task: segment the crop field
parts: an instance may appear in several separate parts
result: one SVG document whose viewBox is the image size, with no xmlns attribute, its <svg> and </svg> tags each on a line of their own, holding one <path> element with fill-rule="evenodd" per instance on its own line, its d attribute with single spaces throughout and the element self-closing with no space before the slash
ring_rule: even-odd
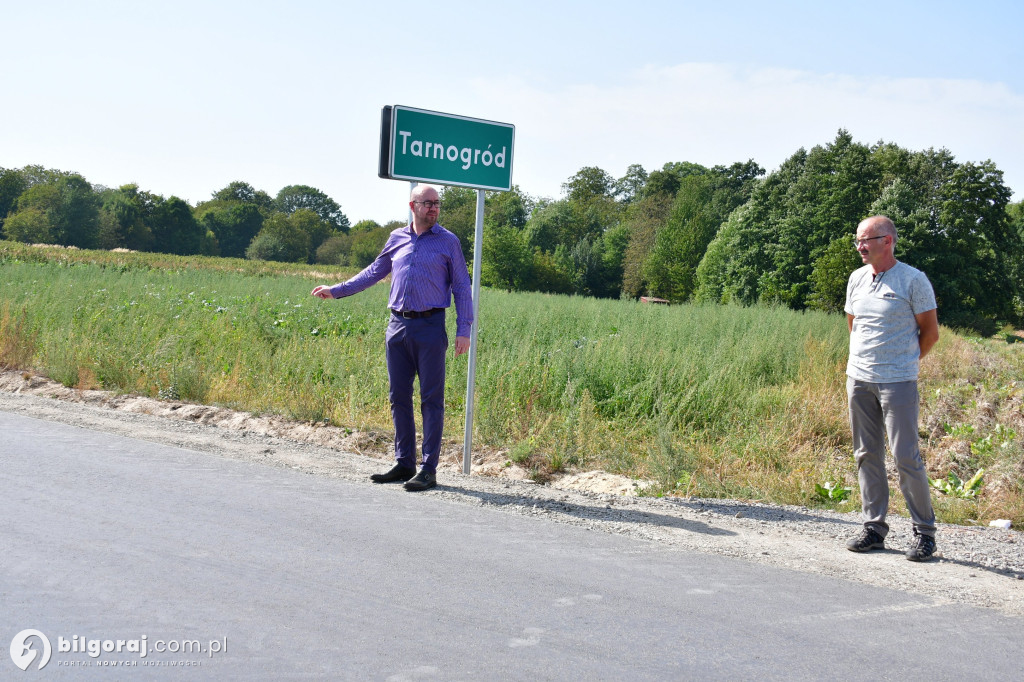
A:
<svg viewBox="0 0 1024 682">
<path fill-rule="evenodd" d="M 481 293 L 474 443 L 529 469 L 538 481 L 564 470 L 600 469 L 656 481 L 649 494 L 729 497 L 847 509 L 858 507 L 845 404 L 846 320 L 841 316 L 766 307 L 670 306 L 483 289 Z M 0 366 L 36 371 L 67 385 L 211 404 L 362 430 L 391 432 L 382 337 L 388 320 L 386 283 L 347 299 L 325 302 L 308 295 L 315 284 L 335 282 L 354 274 L 308 266 L 224 259 L 40 248 L 0 241 Z M 942 340 L 922 366 L 922 445 L 931 477 L 948 485 L 934 496 L 941 521 L 967 523 L 1002 517 L 1024 525 L 1024 384 L 1024 344 L 961 336 L 943 328 Z M 467 363 L 465 356 L 448 360 L 446 434 L 450 441 L 462 441 Z M 969 479 L 985 468 L 980 486 L 955 486 Z M 903 511 L 897 490 L 892 497 L 893 511 Z M 449 334 L 454 335 L 454 312 L 448 316 Z"/>
</svg>

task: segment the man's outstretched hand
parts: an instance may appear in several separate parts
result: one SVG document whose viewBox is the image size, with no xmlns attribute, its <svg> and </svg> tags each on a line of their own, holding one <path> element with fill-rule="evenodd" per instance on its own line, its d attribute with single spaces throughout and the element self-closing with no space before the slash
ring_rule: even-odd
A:
<svg viewBox="0 0 1024 682">
<path fill-rule="evenodd" d="M 323 299 L 332 299 L 334 298 L 330 290 L 330 286 L 320 285 L 312 290 L 311 295 Z"/>
</svg>

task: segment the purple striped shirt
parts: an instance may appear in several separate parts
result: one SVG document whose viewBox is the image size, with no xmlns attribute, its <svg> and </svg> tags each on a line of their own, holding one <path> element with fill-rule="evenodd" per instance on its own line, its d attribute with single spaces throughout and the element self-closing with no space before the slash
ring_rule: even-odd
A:
<svg viewBox="0 0 1024 682">
<path fill-rule="evenodd" d="M 437 223 L 420 237 L 416 235 L 411 225 L 393 230 L 383 249 L 373 263 L 346 282 L 337 284 L 329 288 L 333 297 L 340 298 L 352 295 L 364 290 L 391 274 L 392 278 L 388 308 L 399 311 L 423 311 L 435 308 L 449 308 L 453 295 L 457 314 L 457 336 L 468 337 L 473 321 L 471 283 L 458 237 Z"/>
</svg>

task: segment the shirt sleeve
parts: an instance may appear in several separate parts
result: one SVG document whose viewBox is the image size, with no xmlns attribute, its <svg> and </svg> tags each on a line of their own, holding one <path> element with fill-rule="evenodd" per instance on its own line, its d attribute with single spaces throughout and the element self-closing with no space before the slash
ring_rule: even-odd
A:
<svg viewBox="0 0 1024 682">
<path fill-rule="evenodd" d="M 857 273 L 859 271 L 854 271 L 849 278 L 846 293 L 846 299 L 844 309 L 847 314 L 852 315 L 854 314 L 852 306 L 851 295 L 856 285 Z"/>
<path fill-rule="evenodd" d="M 910 291 L 910 301 L 912 312 L 915 315 L 935 309 L 937 305 L 932 285 L 925 274 L 923 272 L 911 282 Z"/>
<path fill-rule="evenodd" d="M 381 252 L 373 262 L 359 273 L 345 282 L 333 285 L 330 289 L 333 298 L 343 298 L 360 292 L 379 282 L 392 271 L 392 263 L 393 243 L 396 237 L 392 233 Z"/>
<path fill-rule="evenodd" d="M 452 285 L 452 291 L 457 315 L 456 336 L 469 337 L 474 319 L 472 300 L 472 289 L 471 280 L 468 274 L 466 262 L 458 238 L 456 237 L 452 240 L 453 244 L 449 260 L 451 270 L 449 274 Z"/>
</svg>

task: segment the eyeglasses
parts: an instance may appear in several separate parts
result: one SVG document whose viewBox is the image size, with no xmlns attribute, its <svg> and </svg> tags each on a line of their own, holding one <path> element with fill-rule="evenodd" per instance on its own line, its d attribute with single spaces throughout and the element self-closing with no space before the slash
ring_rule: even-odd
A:
<svg viewBox="0 0 1024 682">
<path fill-rule="evenodd" d="M 429 209 L 432 208 L 441 208 L 441 201 L 433 201 L 427 200 L 429 201 L 414 201 L 413 203 L 422 205 Z"/>
<path fill-rule="evenodd" d="M 881 235 L 862 239 L 855 239 L 854 242 L 855 247 L 859 247 L 864 244 L 872 240 L 884 238 L 889 235 Z"/>
</svg>

